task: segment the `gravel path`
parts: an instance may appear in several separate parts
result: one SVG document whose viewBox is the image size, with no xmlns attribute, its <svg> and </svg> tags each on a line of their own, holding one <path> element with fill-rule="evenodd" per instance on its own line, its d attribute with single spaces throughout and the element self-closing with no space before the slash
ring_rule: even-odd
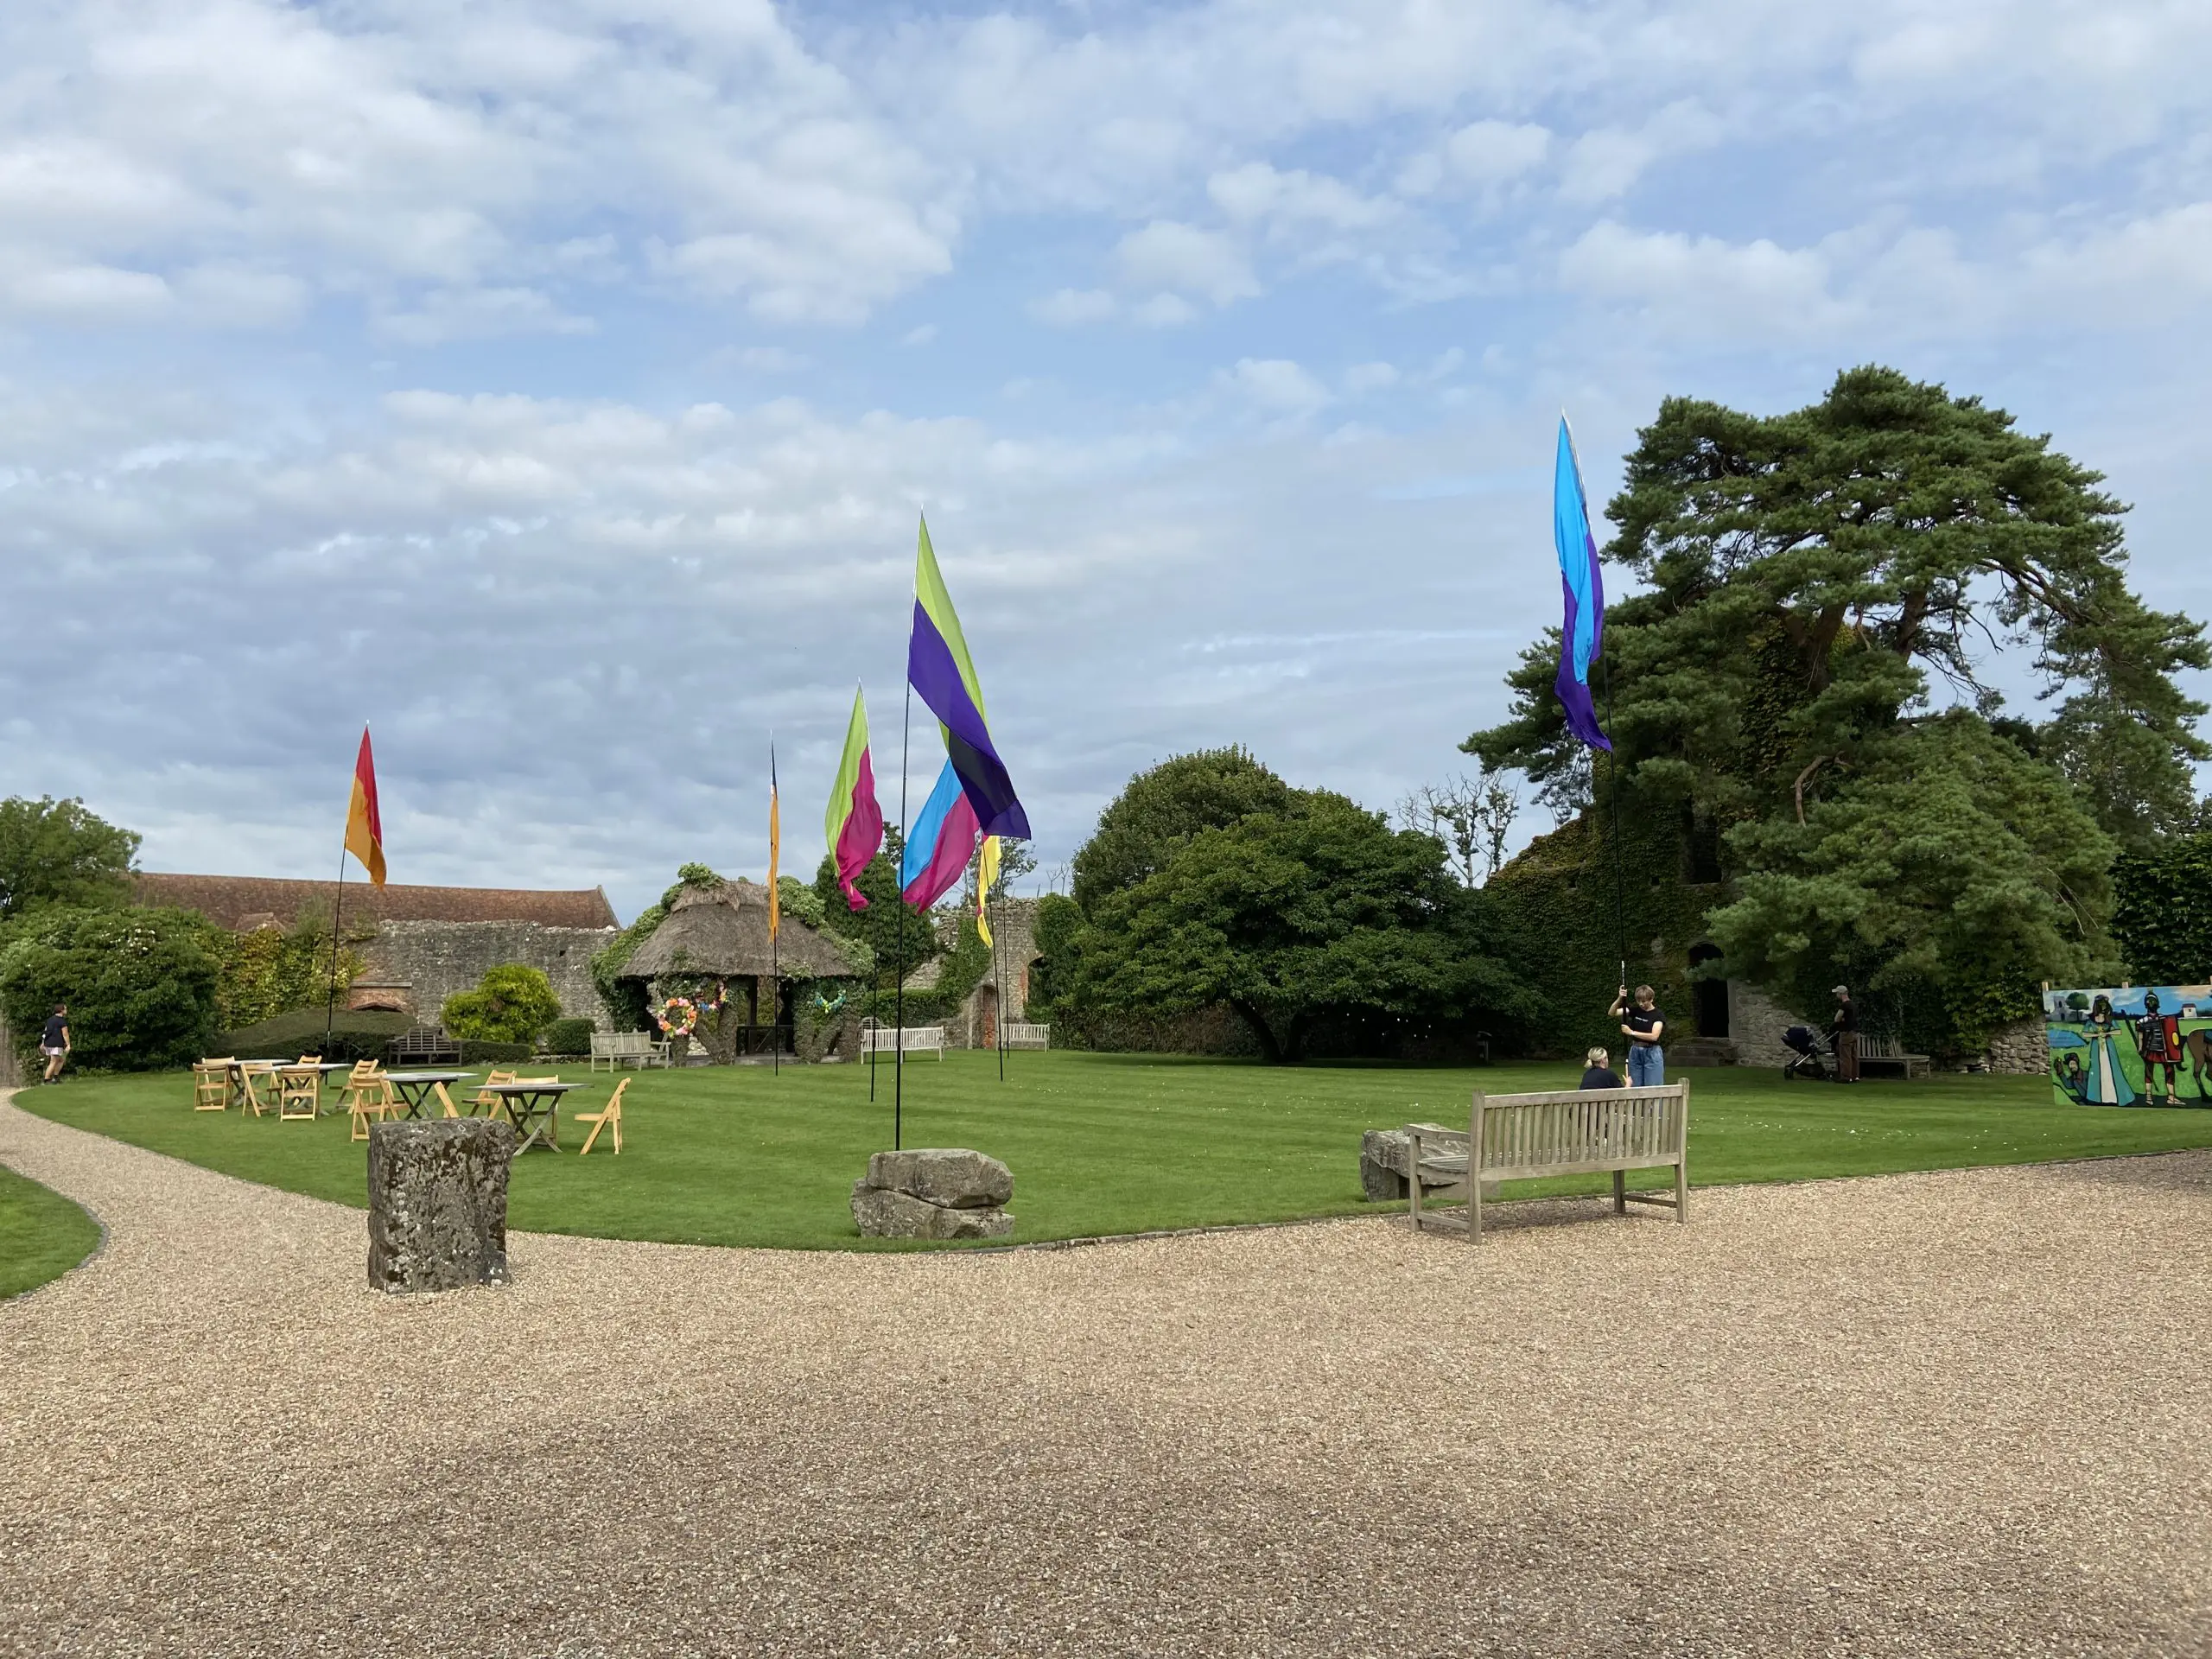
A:
<svg viewBox="0 0 2212 1659">
<path fill-rule="evenodd" d="M 245 1184 L 0 1108 L 0 1160 L 88 1205 L 112 1235 L 99 1260 L 0 1313 L 0 1652 L 29 1654 L 774 1655 L 2185 1654 L 2212 1652 L 2211 1154 L 1700 1192 L 1693 1224 L 1601 1218 L 1597 1205 L 1526 1205 L 1478 1251 L 1380 1220 L 962 1259 L 745 1252 L 516 1235 L 512 1287 L 398 1300 L 365 1288 L 362 1214 Z"/>
</svg>

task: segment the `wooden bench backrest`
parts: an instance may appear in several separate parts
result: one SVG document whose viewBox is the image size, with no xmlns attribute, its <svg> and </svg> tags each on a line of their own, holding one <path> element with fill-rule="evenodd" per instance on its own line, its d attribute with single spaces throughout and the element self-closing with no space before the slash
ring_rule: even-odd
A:
<svg viewBox="0 0 2212 1659">
<path fill-rule="evenodd" d="M 1473 1096 L 1469 1137 L 1479 1136 L 1479 1170 L 1487 1179 L 1653 1166 L 1673 1163 L 1685 1154 L 1689 1084 L 1686 1082 L 1656 1087 Z"/>
</svg>

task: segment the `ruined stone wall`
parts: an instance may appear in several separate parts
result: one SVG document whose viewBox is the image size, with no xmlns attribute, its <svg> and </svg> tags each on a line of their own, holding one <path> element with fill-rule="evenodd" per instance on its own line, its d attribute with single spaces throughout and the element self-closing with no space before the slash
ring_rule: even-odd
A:
<svg viewBox="0 0 2212 1659">
<path fill-rule="evenodd" d="M 1986 1056 L 1986 1067 L 1991 1072 L 2012 1075 L 2048 1075 L 2050 1063 L 2045 1020 L 2039 1015 L 2010 1024 L 1992 1033 Z"/>
<path fill-rule="evenodd" d="M 606 1020 L 589 974 L 590 957 L 614 938 L 617 930 L 544 926 L 527 922 L 385 922 L 374 939 L 361 946 L 365 978 L 407 984 L 407 1010 L 425 1023 L 435 1023 L 446 997 L 474 988 L 488 969 L 508 963 L 524 963 L 544 972 L 561 1001 L 563 1015 Z"/>
<path fill-rule="evenodd" d="M 1728 981 L 1730 1039 L 1735 1050 L 1738 1066 L 1782 1068 L 1793 1056 L 1782 1039 L 1782 1033 L 1789 1025 L 1802 1023 L 1819 1028 L 1824 1022 L 1808 1020 L 1785 1008 L 1765 992 L 1742 981 Z"/>
<path fill-rule="evenodd" d="M 946 1039 L 949 1046 L 972 1047 L 983 1046 L 982 1007 L 987 987 L 998 996 L 1001 1019 L 1011 1022 L 1024 1022 L 1032 969 L 1040 955 L 1035 943 L 1034 927 L 1037 900 L 1007 897 L 997 903 L 991 923 L 995 944 L 989 967 L 955 1016 L 947 1021 Z"/>
</svg>

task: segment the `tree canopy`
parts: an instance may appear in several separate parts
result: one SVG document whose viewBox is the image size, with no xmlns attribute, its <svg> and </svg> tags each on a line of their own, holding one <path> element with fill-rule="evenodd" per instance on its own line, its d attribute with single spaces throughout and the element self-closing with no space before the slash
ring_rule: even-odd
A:
<svg viewBox="0 0 2212 1659">
<path fill-rule="evenodd" d="M 129 878 L 141 840 L 137 834 L 107 823 L 75 799 L 10 798 L 0 802 L 0 919 L 8 919 L 48 906 L 124 905 L 130 898 Z"/>
<path fill-rule="evenodd" d="M 1970 1041 L 1994 983 L 2012 1003 L 2037 979 L 2072 977 L 2109 958 L 2107 870 L 2116 846 L 2142 846 L 2193 814 L 2189 762 L 2206 753 L 2177 672 L 2211 663 L 2196 623 L 2148 607 L 2127 587 L 2120 503 L 2098 490 L 2101 476 L 2016 428 L 2009 414 L 1880 367 L 1846 371 L 1819 404 L 1771 417 L 1674 397 L 1643 432 L 1607 515 L 1617 531 L 1604 556 L 1647 585 L 1609 608 L 1605 640 L 1621 807 L 1656 821 L 1675 816 L 1740 896 L 1710 918 L 1732 971 L 1809 985 L 1836 973 L 1875 983 L 1931 985 L 1952 1001 L 1960 1039 Z M 1554 791 L 1580 787 L 1587 755 L 1567 732 L 1552 690 L 1557 632 L 1531 647 L 1513 675 L 1512 717 L 1462 746 L 1493 766 L 1519 767 Z M 2052 710 L 2041 724 L 2006 715 L 1986 676 L 1998 646 L 2021 652 Z M 1960 904 L 1990 921 L 2004 910 L 2003 926 L 1958 925 Z"/>
<path fill-rule="evenodd" d="M 1390 830 L 1387 819 L 1329 791 L 1292 790 L 1237 750 L 1175 761 L 1138 777 L 1102 817 L 1099 836 L 1077 856 L 1090 899 L 1039 915 L 1053 995 L 1080 1011 L 1169 1015 L 1226 1007 L 1246 1022 L 1268 1060 L 1298 1061 L 1324 1024 L 1373 1038 L 1462 1018 L 1476 1008 L 1511 1004 L 1518 993 L 1501 966 L 1471 946 L 1468 893 L 1448 873 L 1444 846 L 1432 836 Z"/>
</svg>

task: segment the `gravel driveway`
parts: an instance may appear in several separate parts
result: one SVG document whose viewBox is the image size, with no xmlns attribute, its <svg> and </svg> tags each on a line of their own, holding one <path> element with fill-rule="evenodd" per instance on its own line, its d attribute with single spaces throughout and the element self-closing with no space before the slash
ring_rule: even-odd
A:
<svg viewBox="0 0 2212 1659">
<path fill-rule="evenodd" d="M 978 1258 L 749 1252 L 515 1235 L 512 1287 L 397 1300 L 365 1288 L 363 1214 L 248 1185 L 0 1107 L 0 1160 L 86 1204 L 111 1231 L 94 1263 L 0 1312 L 0 1652 L 33 1654 L 725 1655 L 2190 1654 L 2212 1652 L 2212 1154 L 1700 1192 L 1690 1228 L 1568 1205 L 1519 1206 L 1478 1250 L 1380 1219 Z"/>
</svg>

